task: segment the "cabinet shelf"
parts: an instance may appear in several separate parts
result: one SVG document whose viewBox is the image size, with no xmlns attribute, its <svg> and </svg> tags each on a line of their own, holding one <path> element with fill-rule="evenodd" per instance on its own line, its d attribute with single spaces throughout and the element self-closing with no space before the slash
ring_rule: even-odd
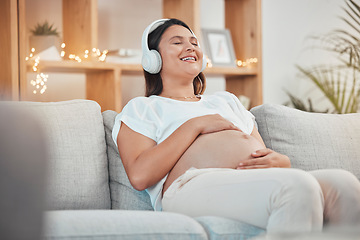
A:
<svg viewBox="0 0 360 240">
<path fill-rule="evenodd" d="M 257 75 L 258 70 L 254 67 L 245 67 L 241 68 L 235 67 L 212 67 L 210 68 L 206 68 L 204 72 L 205 75 L 209 74 L 211 75 L 215 75 L 234 76 L 244 76 Z"/>
<path fill-rule="evenodd" d="M 124 73 L 135 73 L 142 74 L 143 70 L 141 64 L 111 63 L 107 62 L 89 61 L 77 62 L 68 60 L 60 61 L 50 61 L 46 60 L 40 62 L 39 67 L 42 71 L 50 72 L 81 73 L 92 71 L 114 70 L 117 69 Z M 242 68 L 232 67 L 207 67 L 204 72 L 205 75 L 217 75 L 234 76 L 238 76 L 257 75 L 257 68 L 253 67 L 246 67 Z M 28 72 L 29 70 L 30 72 L 33 65 L 33 61 L 29 61 L 27 65 Z"/>
<path fill-rule="evenodd" d="M 255 57 L 259 60 L 257 64 L 247 68 L 227 67 L 217 67 L 207 68 L 204 72 L 206 76 L 220 75 L 225 77 L 226 85 L 226 90 L 235 94 L 248 96 L 251 101 L 251 107 L 262 104 L 262 77 L 261 34 L 261 0 L 223 0 L 225 7 L 225 28 L 230 30 L 235 51 L 236 59 L 246 59 Z M 0 57 L 0 81 L 0 97 L 16 100 L 27 100 L 27 72 L 31 72 L 32 62 L 25 62 L 26 52 L 26 33 L 27 29 L 25 15 L 26 0 L 1 0 L 0 9 L 4 9 L 5 14 L 0 16 L 0 25 L 6 34 L 0 35 L 0 41 L 4 42 L 4 47 L 7 51 Z M 140 64 L 126 64 L 92 61 L 84 61 L 80 63 L 68 60 L 58 61 L 48 61 L 40 60 L 39 69 L 43 72 L 86 73 L 86 98 L 97 101 L 104 111 L 110 109 L 120 112 L 126 103 L 122 103 L 122 93 L 121 84 L 123 75 L 140 75 L 143 71 Z M 80 1 L 62 0 L 63 28 L 63 39 L 67 44 L 67 51 L 79 55 L 87 49 L 97 47 L 98 29 L 98 0 L 86 0 Z M 201 36 L 200 15 L 200 0 L 162 0 L 163 18 L 177 18 L 183 20 L 197 33 Z"/>
<path fill-rule="evenodd" d="M 83 73 L 89 71 L 109 70 L 113 70 L 119 67 L 115 64 L 114 64 L 103 62 L 88 61 L 78 62 L 68 60 L 60 61 L 49 61 L 45 60 L 47 61 L 41 61 L 39 65 L 40 72 L 41 71 L 56 72 L 77 73 Z M 33 65 L 32 61 L 27 62 L 27 68 L 30 72 Z"/>
</svg>

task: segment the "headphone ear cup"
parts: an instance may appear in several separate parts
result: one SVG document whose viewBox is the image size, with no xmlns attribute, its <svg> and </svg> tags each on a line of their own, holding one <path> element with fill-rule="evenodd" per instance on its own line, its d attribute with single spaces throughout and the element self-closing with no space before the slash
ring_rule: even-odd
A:
<svg viewBox="0 0 360 240">
<path fill-rule="evenodd" d="M 207 57 L 206 59 L 205 54 L 203 54 L 203 58 L 202 67 L 200 72 L 203 72 L 205 69 L 207 65 Z"/>
<path fill-rule="evenodd" d="M 145 71 L 146 71 L 152 74 L 156 74 L 160 72 L 162 65 L 162 60 L 160 55 L 158 51 L 154 50 L 149 50 L 151 51 L 145 51 L 147 52 L 143 54 L 142 61 L 142 65 Z"/>
</svg>

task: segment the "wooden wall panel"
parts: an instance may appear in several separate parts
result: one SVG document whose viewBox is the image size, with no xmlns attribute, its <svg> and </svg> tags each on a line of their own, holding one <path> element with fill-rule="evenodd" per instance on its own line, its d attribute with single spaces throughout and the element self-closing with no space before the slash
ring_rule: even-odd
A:
<svg viewBox="0 0 360 240">
<path fill-rule="evenodd" d="M 91 51 L 92 48 L 97 48 L 98 44 L 98 21 L 97 4 L 97 0 L 63 0 L 63 40 L 66 44 L 66 53 L 69 54 L 83 55 L 85 50 Z"/>
<path fill-rule="evenodd" d="M 262 104 L 263 99 L 262 82 L 262 52 L 261 19 L 261 0 L 225 0 L 225 25 L 231 32 L 235 53 L 237 59 L 244 60 L 255 57 L 258 59 L 258 63 L 254 67 L 256 70 L 256 75 L 252 76 L 230 77 L 226 77 L 226 90 L 231 92 L 238 96 L 239 95 L 244 95 L 251 98 L 251 107 L 252 107 Z"/>
<path fill-rule="evenodd" d="M 195 33 L 198 38 L 201 39 L 200 18 L 200 4 L 199 0 L 163 0 L 163 17 L 166 18 L 176 18 L 185 22 Z"/>
<path fill-rule="evenodd" d="M 18 61 L 18 27 L 17 0 L 0 0 L 0 44 L 1 48 L 0 59 L 0 100 L 19 100 L 19 84 Z"/>
</svg>

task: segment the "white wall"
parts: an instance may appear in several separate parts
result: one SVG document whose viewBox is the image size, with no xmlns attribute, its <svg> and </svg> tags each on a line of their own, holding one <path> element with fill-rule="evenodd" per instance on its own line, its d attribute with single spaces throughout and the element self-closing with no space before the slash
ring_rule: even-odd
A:
<svg viewBox="0 0 360 240">
<path fill-rule="evenodd" d="M 285 89 L 299 97 L 311 96 L 313 100 L 323 99 L 319 92 L 314 92 L 309 90 L 313 85 L 309 81 L 299 76 L 299 72 L 295 66 L 296 64 L 304 67 L 319 64 L 330 64 L 334 62 L 334 57 L 330 54 L 322 50 L 312 48 L 317 42 L 308 38 L 311 36 L 325 34 L 338 27 L 342 28 L 345 26 L 337 16 L 342 15 L 341 5 L 343 5 L 343 1 L 339 0 L 263 0 L 262 10 L 263 54 L 263 90 L 265 103 L 275 103 L 282 104 L 289 100 L 284 91 Z M 329 105 L 328 101 L 321 101 L 321 108 Z"/>
<path fill-rule="evenodd" d="M 200 15 L 200 24 L 202 28 L 217 29 L 224 29 L 225 25 L 224 11 L 225 11 L 224 0 L 201 0 L 200 3 L 201 12 Z M 223 76 L 206 76 L 207 84 L 206 90 L 204 94 L 209 94 L 213 93 L 217 91 L 225 90 L 225 80 Z"/>
<path fill-rule="evenodd" d="M 262 0 L 263 57 L 263 84 L 264 102 L 282 104 L 289 99 L 283 90 L 285 89 L 296 95 L 301 97 L 308 93 L 309 83 L 305 80 L 298 78 L 295 63 L 304 66 L 314 63 L 331 61 L 328 55 L 321 51 L 311 50 L 306 50 L 312 42 L 305 39 L 312 34 L 326 33 L 340 25 L 341 21 L 336 17 L 342 13 L 340 6 L 344 2 L 340 0 Z M 152 21 L 161 17 L 162 13 L 161 0 L 98 0 L 99 12 L 99 49 L 140 48 L 141 31 Z M 61 74 L 49 73 L 48 91 L 43 95 L 33 96 L 34 100 L 55 101 L 77 98 L 85 98 L 85 78 L 83 74 Z M 62 25 L 61 0 L 26 0 L 27 7 L 26 16 L 28 28 L 32 27 L 35 23 L 47 19 L 61 29 Z M 201 0 L 201 27 L 206 28 L 224 28 L 224 0 Z M 123 101 L 126 102 L 133 97 L 144 94 L 144 82 L 142 76 L 123 77 Z M 206 94 L 225 89 L 225 83 L 223 77 L 208 77 L 208 86 Z"/>
</svg>

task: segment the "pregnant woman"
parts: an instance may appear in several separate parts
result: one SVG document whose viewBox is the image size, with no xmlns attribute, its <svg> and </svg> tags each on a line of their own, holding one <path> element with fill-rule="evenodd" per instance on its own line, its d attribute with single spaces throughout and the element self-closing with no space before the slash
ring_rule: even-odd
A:
<svg viewBox="0 0 360 240">
<path fill-rule="evenodd" d="M 205 68 L 206 62 L 197 38 L 186 24 L 176 19 L 161 19 L 152 23 L 145 29 L 142 40 L 143 56 L 142 62 L 146 83 L 146 97 L 138 97 L 131 100 L 116 118 L 113 130 L 113 138 L 118 147 L 123 164 L 132 186 L 138 190 L 147 190 L 154 209 L 182 213 L 194 217 L 208 215 L 227 217 L 245 222 L 265 229 L 269 232 L 320 231 L 325 223 L 339 226 L 353 224 L 360 224 L 360 184 L 354 175 L 343 170 L 322 170 L 307 172 L 297 169 L 291 169 L 290 158 L 267 148 L 256 128 L 254 116 L 246 110 L 233 94 L 223 91 L 212 95 L 202 95 L 205 89 L 206 81 L 202 72 Z"/>
</svg>

